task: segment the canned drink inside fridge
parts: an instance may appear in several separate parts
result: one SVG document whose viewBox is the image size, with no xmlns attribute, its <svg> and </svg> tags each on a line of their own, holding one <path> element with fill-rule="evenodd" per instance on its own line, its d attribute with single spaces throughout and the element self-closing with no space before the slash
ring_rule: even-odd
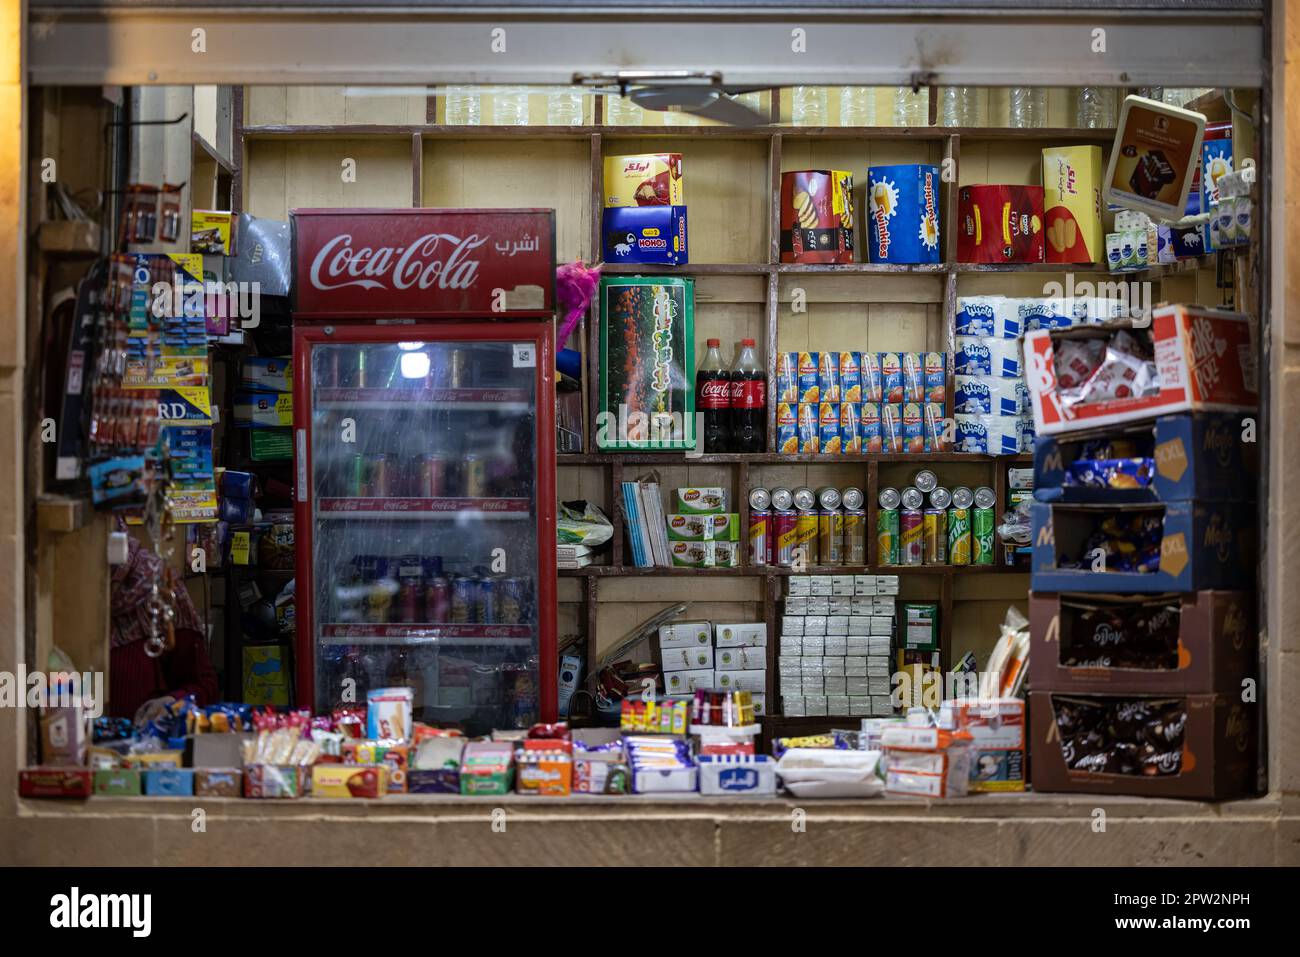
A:
<svg viewBox="0 0 1300 957">
<path fill-rule="evenodd" d="M 771 510 L 751 510 L 749 516 L 749 552 L 751 565 L 768 565 L 772 563 L 772 556 L 771 551 L 773 538 L 772 533 L 773 516 Z"/>
<path fill-rule="evenodd" d="M 446 578 L 439 576 L 425 580 L 424 615 L 426 622 L 435 623 L 444 623 L 450 621 L 451 589 L 450 584 Z"/>
<path fill-rule="evenodd" d="M 353 496 L 362 497 L 367 495 L 368 483 L 367 464 L 366 457 L 362 454 L 358 453 L 353 455 L 349 476 L 349 491 Z"/>
<path fill-rule="evenodd" d="M 845 509 L 859 510 L 864 508 L 865 498 L 862 490 L 856 487 L 847 487 L 842 490 L 841 496 L 842 504 Z"/>
<path fill-rule="evenodd" d="M 974 494 L 970 488 L 958 486 L 952 490 L 952 506 L 961 509 L 970 509 L 974 503 Z"/>
<path fill-rule="evenodd" d="M 937 487 L 930 493 L 929 498 L 931 507 L 939 509 L 947 509 L 951 504 L 952 499 L 950 491 L 946 488 L 942 487 Z"/>
<path fill-rule="evenodd" d="M 419 457 L 418 461 L 417 482 L 417 494 L 422 497 L 440 497 L 446 494 L 446 483 L 447 461 L 445 457 L 435 453 L 428 453 Z"/>
<path fill-rule="evenodd" d="M 917 510 L 922 508 L 924 500 L 921 490 L 912 486 L 903 488 L 901 495 L 901 503 L 903 508 L 913 510 Z"/>
<path fill-rule="evenodd" d="M 941 565 L 947 563 L 947 510 L 939 508 L 931 508 L 924 511 L 924 563 L 928 565 L 936 564 Z"/>
<path fill-rule="evenodd" d="M 487 497 L 487 473 L 486 460 L 478 454 L 471 453 L 464 455 L 462 460 L 463 492 L 464 497 Z"/>
<path fill-rule="evenodd" d="M 526 620 L 528 605 L 528 583 L 526 579 L 519 577 L 500 579 L 498 584 L 497 607 L 497 617 L 502 624 L 520 624 Z"/>
<path fill-rule="evenodd" d="M 797 487 L 792 491 L 793 506 L 800 511 L 813 509 L 817 507 L 816 497 L 813 491 L 806 487 Z"/>
<path fill-rule="evenodd" d="M 896 504 L 895 507 L 887 508 L 883 507 L 877 512 L 877 563 L 895 565 L 900 563 L 900 517 Z M 884 497 L 882 492 L 882 506 Z"/>
<path fill-rule="evenodd" d="M 863 509 L 845 508 L 843 514 L 843 564 L 848 565 L 864 565 L 866 561 L 866 513 Z"/>
<path fill-rule="evenodd" d="M 796 527 L 795 548 L 803 550 L 803 559 L 806 564 L 813 565 L 819 564 L 818 533 L 819 528 L 818 513 L 813 509 L 798 511 L 796 521 Z"/>
<path fill-rule="evenodd" d="M 787 511 L 794 509 L 793 500 L 793 493 L 788 489 L 779 487 L 771 491 L 771 507 L 777 511 Z"/>
<path fill-rule="evenodd" d="M 972 513 L 972 564 L 989 565 L 993 564 L 995 543 L 994 527 L 995 521 L 993 508 L 976 507 Z"/>
<path fill-rule="evenodd" d="M 918 508 L 903 508 L 899 513 L 900 563 L 906 565 L 922 565 L 923 555 L 923 512 Z"/>
<path fill-rule="evenodd" d="M 878 501 L 881 509 L 890 510 L 899 508 L 901 501 L 901 496 L 897 489 L 891 487 L 887 487 L 879 490 Z"/>
<path fill-rule="evenodd" d="M 912 485 L 922 493 L 927 495 L 937 487 L 937 476 L 933 471 L 927 469 L 918 471 L 914 476 Z"/>
<path fill-rule="evenodd" d="M 771 525 L 772 551 L 776 565 L 789 568 L 793 563 L 798 531 L 797 522 L 797 513 L 792 510 L 777 510 L 772 513 Z"/>
<path fill-rule="evenodd" d="M 838 509 L 828 508 L 820 511 L 818 515 L 818 549 L 821 565 L 843 565 L 844 513 Z"/>
<path fill-rule="evenodd" d="M 499 623 L 498 594 L 498 582 L 494 579 L 487 577 L 483 577 L 477 580 L 476 609 L 476 618 L 479 623 L 494 624 Z"/>
<path fill-rule="evenodd" d="M 758 511 L 762 511 L 770 509 L 772 505 L 772 497 L 770 492 L 765 488 L 759 487 L 750 490 L 749 497 L 749 505 L 751 510 Z"/>
<path fill-rule="evenodd" d="M 360 494 L 364 497 L 385 497 L 389 495 L 389 482 L 390 478 L 387 457 L 384 453 L 369 453 L 364 456 L 364 472 L 365 478 L 364 487 Z"/>
<path fill-rule="evenodd" d="M 473 623 L 478 603 L 478 589 L 476 580 L 468 577 L 455 577 L 451 583 L 450 610 L 450 621 L 454 623 Z"/>
<path fill-rule="evenodd" d="M 824 487 L 817 490 L 816 496 L 819 507 L 824 510 L 830 510 L 839 508 L 842 502 L 842 497 L 839 489 L 832 487 Z"/>
<path fill-rule="evenodd" d="M 948 514 L 948 542 L 949 562 L 954 565 L 970 565 L 972 556 L 971 525 L 971 511 L 969 507 L 952 507 Z"/>
<path fill-rule="evenodd" d="M 975 489 L 973 502 L 975 507 L 979 509 L 990 509 L 994 508 L 996 501 L 996 496 L 994 490 L 989 487 L 979 487 Z"/>
<path fill-rule="evenodd" d="M 460 389 L 469 387 L 469 366 L 468 351 L 457 348 L 449 351 L 447 364 L 448 370 L 447 376 L 449 388 Z"/>
</svg>

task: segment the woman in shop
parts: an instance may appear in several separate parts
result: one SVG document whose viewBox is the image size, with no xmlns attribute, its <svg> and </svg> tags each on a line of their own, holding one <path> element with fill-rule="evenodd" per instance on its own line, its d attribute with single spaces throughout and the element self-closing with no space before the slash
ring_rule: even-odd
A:
<svg viewBox="0 0 1300 957">
<path fill-rule="evenodd" d="M 212 704 L 218 696 L 218 682 L 203 640 L 203 627 L 183 580 L 156 555 L 129 537 L 128 561 L 114 570 L 111 583 L 111 635 L 110 690 L 107 712 L 113 716 L 135 718 L 138 724 L 147 720 L 175 699 L 192 694 L 197 704 Z M 147 640 L 153 631 L 149 606 L 155 580 L 174 611 L 171 630 L 173 638 L 160 656 L 149 655 Z"/>
</svg>

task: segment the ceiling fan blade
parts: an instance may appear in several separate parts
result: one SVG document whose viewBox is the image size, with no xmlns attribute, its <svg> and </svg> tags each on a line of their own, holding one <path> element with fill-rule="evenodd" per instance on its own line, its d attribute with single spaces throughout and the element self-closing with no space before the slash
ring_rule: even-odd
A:
<svg viewBox="0 0 1300 957">
<path fill-rule="evenodd" d="M 684 111 L 716 121 L 739 127 L 752 127 L 769 124 L 770 119 L 722 93 L 714 99 L 699 106 L 683 106 Z"/>
</svg>

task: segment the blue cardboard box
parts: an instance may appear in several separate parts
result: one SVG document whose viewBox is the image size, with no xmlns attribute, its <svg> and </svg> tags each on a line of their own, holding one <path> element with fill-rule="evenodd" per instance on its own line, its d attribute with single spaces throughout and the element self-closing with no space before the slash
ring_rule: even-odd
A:
<svg viewBox="0 0 1300 957">
<path fill-rule="evenodd" d="M 182 768 L 160 768 L 156 769 L 144 769 L 143 775 L 144 794 L 152 796 L 192 796 L 194 792 L 194 773 L 192 769 Z"/>
<path fill-rule="evenodd" d="M 1058 436 L 1037 437 L 1034 450 L 1035 498 L 1042 502 L 1101 503 L 1169 502 L 1187 500 L 1218 501 L 1253 501 L 1256 496 L 1256 445 L 1242 441 L 1241 414 L 1191 414 L 1162 416 L 1154 421 Z M 1136 459 L 1149 460 L 1149 468 L 1131 460 L 1130 475 L 1140 468 L 1149 484 L 1126 482 L 1126 487 L 1097 488 L 1090 485 L 1066 484 L 1073 465 L 1076 472 L 1087 470 L 1085 455 L 1093 442 L 1119 439 L 1133 443 Z"/>
<path fill-rule="evenodd" d="M 1209 212 L 1216 210 L 1219 202 L 1219 195 L 1217 181 L 1220 176 L 1234 169 L 1231 138 L 1205 140 L 1202 144 L 1200 195 L 1200 211 Z M 1221 247 L 1214 240 L 1214 219 L 1202 227 L 1206 253 Z"/>
<path fill-rule="evenodd" d="M 867 189 L 869 228 L 868 256 L 871 263 L 919 264 L 940 262 L 939 235 L 939 171 L 937 167 L 920 164 L 869 167 Z"/>
<path fill-rule="evenodd" d="M 687 208 L 683 206 L 609 207 L 603 211 L 603 256 L 606 263 L 635 263 L 680 265 L 688 263 L 687 230 Z"/>
<path fill-rule="evenodd" d="M 1150 504 L 1107 505 L 1035 502 L 1031 507 L 1033 546 L 1031 589 L 1036 592 L 1106 592 L 1124 594 L 1169 591 L 1186 592 L 1213 589 L 1230 590 L 1251 588 L 1257 559 L 1255 506 L 1249 504 L 1192 500 Z M 1105 517 L 1116 515 L 1128 517 L 1135 514 L 1152 515 L 1162 522 L 1158 570 L 1150 572 L 1091 570 L 1086 553 L 1090 536 Z M 1059 567 L 1067 559 L 1084 560 L 1083 568 Z"/>
</svg>

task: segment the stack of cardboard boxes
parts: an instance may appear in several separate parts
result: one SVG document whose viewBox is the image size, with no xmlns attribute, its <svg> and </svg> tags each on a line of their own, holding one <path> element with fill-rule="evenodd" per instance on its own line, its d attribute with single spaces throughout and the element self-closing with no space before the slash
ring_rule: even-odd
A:
<svg viewBox="0 0 1300 957">
<path fill-rule="evenodd" d="M 757 715 L 766 714 L 766 657 L 767 631 L 765 623 L 736 623 L 696 621 L 673 623 L 659 627 L 659 643 L 665 693 L 670 697 L 693 697 L 696 690 L 721 689 L 731 691 L 749 691 Z"/>
<path fill-rule="evenodd" d="M 1246 318 L 1170 306 L 1155 313 L 1155 348 L 1162 389 L 1154 394 L 1076 405 L 1063 417 L 1051 381 L 1031 383 L 1040 432 L 1035 451 L 1035 493 L 1029 680 L 1032 784 L 1038 790 L 1220 799 L 1254 792 L 1259 706 L 1252 690 L 1257 674 L 1253 581 L 1256 563 L 1255 450 L 1250 426 L 1255 397 L 1244 351 L 1218 347 Z M 1052 370 L 1050 333 L 1042 332 L 1047 370 Z"/>
</svg>

